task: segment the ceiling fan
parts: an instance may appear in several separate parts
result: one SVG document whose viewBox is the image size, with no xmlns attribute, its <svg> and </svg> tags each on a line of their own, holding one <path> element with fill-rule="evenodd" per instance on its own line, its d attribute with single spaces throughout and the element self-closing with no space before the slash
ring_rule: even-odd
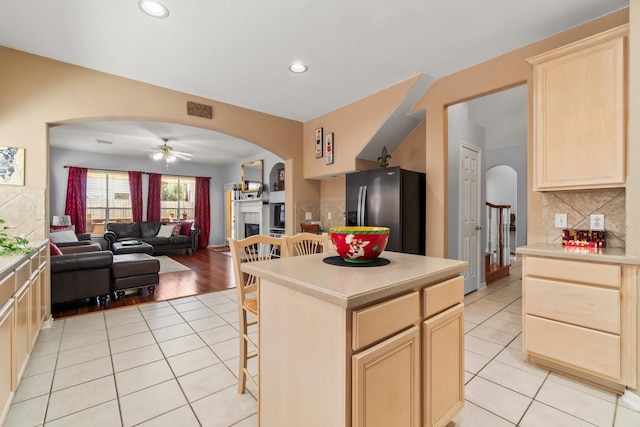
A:
<svg viewBox="0 0 640 427">
<path fill-rule="evenodd" d="M 173 150 L 173 147 L 167 145 L 168 139 L 166 138 L 162 138 L 163 144 L 156 147 L 155 152 L 150 155 L 155 160 L 160 160 L 164 159 L 167 163 L 174 162 L 178 158 L 189 161 L 193 155 L 190 153 L 182 152 Z"/>
</svg>

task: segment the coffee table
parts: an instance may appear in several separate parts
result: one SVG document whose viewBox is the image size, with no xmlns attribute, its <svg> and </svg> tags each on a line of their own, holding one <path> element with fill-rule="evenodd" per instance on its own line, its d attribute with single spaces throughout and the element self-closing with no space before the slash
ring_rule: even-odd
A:
<svg viewBox="0 0 640 427">
<path fill-rule="evenodd" d="M 130 241 L 120 241 L 112 244 L 112 251 L 114 255 L 126 254 L 141 253 L 145 254 L 152 255 L 154 251 L 152 246 L 145 242 L 136 240 L 137 244 L 126 243 Z"/>
</svg>

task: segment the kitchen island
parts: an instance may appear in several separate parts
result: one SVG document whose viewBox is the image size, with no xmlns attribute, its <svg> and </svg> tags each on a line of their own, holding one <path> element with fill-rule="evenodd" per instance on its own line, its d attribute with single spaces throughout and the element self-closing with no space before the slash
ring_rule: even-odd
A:
<svg viewBox="0 0 640 427">
<path fill-rule="evenodd" d="M 259 298 L 259 426 L 445 426 L 464 404 L 463 346 L 464 333 L 463 310 L 463 277 L 459 275 L 467 268 L 467 262 L 384 251 L 381 257 L 390 260 L 388 265 L 369 267 L 354 267 L 330 265 L 324 262 L 325 254 L 285 258 L 243 264 L 242 271 L 260 277 Z"/>
</svg>

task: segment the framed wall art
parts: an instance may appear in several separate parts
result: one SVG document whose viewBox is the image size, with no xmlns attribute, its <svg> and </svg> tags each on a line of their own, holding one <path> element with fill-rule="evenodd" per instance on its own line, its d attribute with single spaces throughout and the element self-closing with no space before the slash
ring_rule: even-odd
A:
<svg viewBox="0 0 640 427">
<path fill-rule="evenodd" d="M 323 157 L 323 128 L 319 128 L 315 129 L 315 158 L 319 158 Z"/>
<path fill-rule="evenodd" d="M 325 140 L 325 149 L 326 153 L 325 160 L 325 164 L 330 165 L 328 164 L 333 164 L 334 160 L 334 133 L 330 133 L 326 135 Z"/>
<path fill-rule="evenodd" d="M 24 185 L 25 169 L 25 148 L 0 146 L 0 184 L 11 185 Z"/>
</svg>

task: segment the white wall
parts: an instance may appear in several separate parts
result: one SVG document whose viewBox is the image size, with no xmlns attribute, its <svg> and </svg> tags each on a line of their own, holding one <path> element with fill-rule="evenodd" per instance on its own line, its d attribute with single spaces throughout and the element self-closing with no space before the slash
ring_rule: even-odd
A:
<svg viewBox="0 0 640 427">
<path fill-rule="evenodd" d="M 134 158 L 122 156 L 104 155 L 50 147 L 50 212 L 51 216 L 64 214 L 68 171 L 64 166 L 71 166 L 123 171 L 131 170 L 189 177 L 199 176 L 204 177 L 211 177 L 210 186 L 210 197 L 211 227 L 209 239 L 209 246 L 220 246 L 226 244 L 224 224 L 224 186 L 227 170 L 225 166 L 202 165 L 189 161 L 178 160 L 167 168 L 165 162 L 157 162 L 150 159 Z M 146 212 L 147 188 L 147 176 L 143 174 L 143 219 Z"/>
<path fill-rule="evenodd" d="M 469 145 L 480 148 L 482 152 L 480 170 L 484 172 L 485 129 L 469 120 L 469 109 L 467 103 L 461 103 L 448 107 L 448 114 L 448 219 L 448 258 L 458 259 L 459 221 L 459 187 L 460 143 L 463 142 Z M 484 184 L 481 180 L 481 200 L 485 200 Z M 485 241 L 484 226 L 481 235 L 481 241 Z M 481 281 L 484 281 L 484 268 L 481 268 Z M 427 170 L 427 181 L 429 176 Z"/>
</svg>

